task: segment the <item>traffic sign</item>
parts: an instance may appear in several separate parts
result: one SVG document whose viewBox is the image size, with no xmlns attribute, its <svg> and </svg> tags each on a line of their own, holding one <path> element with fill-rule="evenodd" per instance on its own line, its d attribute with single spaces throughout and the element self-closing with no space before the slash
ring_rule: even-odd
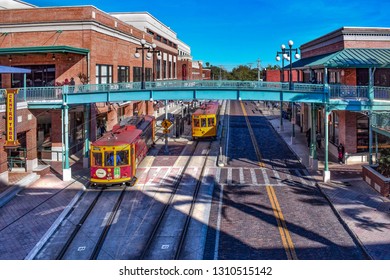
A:
<svg viewBox="0 0 390 280">
<path fill-rule="evenodd" d="M 169 128 L 172 124 L 169 120 L 165 119 L 162 123 L 162 125 L 161 123 L 162 127 L 166 128 L 165 129 Z"/>
<path fill-rule="evenodd" d="M 169 129 L 165 129 L 164 128 L 163 133 L 166 134 L 170 133 L 170 130 Z"/>
</svg>

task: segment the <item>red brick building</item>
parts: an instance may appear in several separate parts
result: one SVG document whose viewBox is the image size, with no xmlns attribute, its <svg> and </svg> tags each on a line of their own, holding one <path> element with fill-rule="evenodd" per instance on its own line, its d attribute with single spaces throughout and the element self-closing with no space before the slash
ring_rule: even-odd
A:
<svg viewBox="0 0 390 280">
<path fill-rule="evenodd" d="M 369 68 L 371 67 L 374 72 L 374 86 L 379 86 L 390 87 L 390 69 L 386 68 L 370 66 L 375 64 L 375 62 L 383 59 L 382 49 L 390 49 L 390 28 L 376 28 L 344 27 L 304 44 L 300 47 L 301 59 L 292 64 L 293 69 L 298 73 L 297 80 L 304 83 L 337 84 L 356 86 L 367 86 L 369 81 Z M 368 134 L 369 120 L 367 116 L 361 113 L 346 111 L 332 111 L 329 121 L 329 131 L 330 151 L 336 155 L 336 148 L 339 143 L 343 143 L 348 154 L 367 153 L 368 149 Z M 310 128 L 309 119 L 310 106 L 306 104 L 301 111 L 303 122 L 303 130 Z M 317 118 L 318 121 L 317 126 L 322 135 L 324 134 L 324 124 L 323 122 L 324 114 L 323 110 L 319 110 Z M 379 136 L 380 147 L 389 147 L 388 139 L 383 137 Z M 364 158 L 360 155 L 359 159 Z"/>
<path fill-rule="evenodd" d="M 109 14 L 91 6 L 41 8 L 30 5 L 21 6 L 16 9 L 11 4 L 10 9 L 0 9 L 0 37 L 0 65 L 13 66 L 31 69 L 31 74 L 27 74 L 27 87 L 41 87 L 66 84 L 74 77 L 75 86 L 87 83 L 96 84 L 131 82 L 140 82 L 144 65 L 145 81 L 182 79 L 179 62 L 179 44 L 186 45 L 178 40 L 175 33 L 148 13 L 121 13 Z M 38 165 L 38 158 L 53 160 L 62 160 L 62 126 L 61 109 L 39 110 L 28 110 L 25 105 L 25 109 L 18 109 L 18 117 L 30 116 L 29 120 L 16 128 L 21 140 L 22 148 L 28 150 L 26 170 L 31 171 Z M 90 109 L 91 123 L 90 140 L 95 140 L 102 126 L 108 131 L 123 118 L 135 114 L 154 114 L 153 101 L 141 101 L 106 104 L 102 103 L 91 104 Z M 81 150 L 86 139 L 84 124 L 84 106 L 75 106 L 69 109 L 69 141 L 71 153 Z M 23 87 L 23 74 L 13 75 L 0 75 L 1 88 Z M 7 172 L 5 153 L 3 147 L 4 142 L 0 140 L 1 157 L 0 174 Z M 145 57 L 143 66 L 141 58 L 134 57 L 136 52 L 141 53 L 141 40 L 146 40 L 144 52 Z M 146 55 L 150 47 L 156 46 L 151 60 Z M 187 67 L 186 74 L 188 79 L 192 78 L 191 67 Z M 4 129 L 2 122 L 0 129 Z"/>
</svg>

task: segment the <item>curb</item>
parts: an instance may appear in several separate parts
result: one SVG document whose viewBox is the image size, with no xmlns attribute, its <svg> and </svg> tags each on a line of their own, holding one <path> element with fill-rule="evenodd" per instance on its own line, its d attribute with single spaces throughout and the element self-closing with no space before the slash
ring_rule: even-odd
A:
<svg viewBox="0 0 390 280">
<path fill-rule="evenodd" d="M 359 238 L 354 232 L 355 231 L 351 230 L 347 223 L 344 220 L 339 212 L 333 204 L 331 200 L 328 196 L 322 189 L 321 185 L 325 183 L 320 183 L 316 182 L 316 186 L 327 201 L 335 215 L 342 225 L 352 238 L 354 242 L 358 245 L 363 252 L 365 256 L 368 260 L 373 260 L 375 259 L 371 256 L 361 240 Z"/>
<path fill-rule="evenodd" d="M 48 230 L 25 258 L 25 260 L 33 260 L 57 229 L 63 221 L 68 215 L 83 194 L 86 188 L 85 185 L 73 198 L 71 201 L 62 212 Z"/>
<path fill-rule="evenodd" d="M 34 173 L 32 173 L 22 179 L 5 191 L 0 195 L 0 207 L 2 207 L 8 203 L 11 200 L 22 190 L 37 181 L 40 177 L 40 176 Z"/>
</svg>

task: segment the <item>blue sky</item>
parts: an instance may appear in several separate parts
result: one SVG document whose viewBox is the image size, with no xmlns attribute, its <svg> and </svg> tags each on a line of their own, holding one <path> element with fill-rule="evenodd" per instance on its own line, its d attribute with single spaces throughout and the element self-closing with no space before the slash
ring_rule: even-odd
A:
<svg viewBox="0 0 390 280">
<path fill-rule="evenodd" d="M 198 0 L 194 1 L 186 0 L 119 0 L 115 1 L 99 0 L 26 0 L 26 2 L 40 6 L 61 6 L 92 5 L 106 12 L 147 11 L 177 33 L 178 38 L 189 45 L 194 59 L 209 62 L 213 65 L 221 65 L 230 70 L 234 67 L 242 64 L 256 66 L 256 62 L 259 58 L 263 67 L 269 64 L 278 64 L 275 60 L 276 51 L 280 50 L 281 43 L 287 45 L 288 40 L 293 40 L 296 47 L 344 26 L 375 27 L 390 27 L 389 9 L 388 1 L 378 0 L 365 1 L 359 0 L 352 1 L 338 0 L 328 1 L 298 0 L 294 1 L 256 0 Z"/>
</svg>

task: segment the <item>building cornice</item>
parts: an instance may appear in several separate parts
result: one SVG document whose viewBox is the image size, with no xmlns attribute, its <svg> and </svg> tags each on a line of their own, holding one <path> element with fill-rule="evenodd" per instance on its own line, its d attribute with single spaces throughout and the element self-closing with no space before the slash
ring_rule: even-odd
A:
<svg viewBox="0 0 390 280">
<path fill-rule="evenodd" d="M 129 42 L 140 45 L 140 39 L 130 34 L 119 31 L 101 24 L 95 21 L 91 20 L 91 21 L 54 22 L 36 23 L 14 24 L 6 24 L 0 25 L 0 33 L 15 33 L 38 32 L 57 32 L 58 30 L 65 31 L 84 31 L 89 30 L 94 31 Z"/>
<path fill-rule="evenodd" d="M 390 28 L 364 27 L 343 27 L 336 30 L 302 45 L 300 48 L 302 52 L 308 51 L 319 48 L 339 42 L 344 41 L 351 41 L 349 40 L 358 41 L 363 41 L 367 40 L 374 41 L 390 41 Z"/>
</svg>

